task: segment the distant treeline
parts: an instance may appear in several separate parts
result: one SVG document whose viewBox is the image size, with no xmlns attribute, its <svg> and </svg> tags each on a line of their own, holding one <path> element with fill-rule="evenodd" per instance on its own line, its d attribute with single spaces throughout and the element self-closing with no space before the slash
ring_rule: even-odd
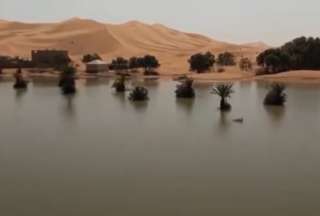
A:
<svg viewBox="0 0 320 216">
<path fill-rule="evenodd" d="M 19 57 L 1 56 L 0 57 L 0 68 L 30 68 L 34 67 L 34 65 L 32 61 L 20 58 L 21 57 Z"/>
<path fill-rule="evenodd" d="M 112 70 L 120 70 L 137 69 L 141 68 L 145 69 L 146 73 L 150 72 L 151 73 L 152 71 L 160 66 L 159 60 L 154 56 L 150 55 L 146 55 L 142 57 L 137 57 L 135 56 L 128 59 L 122 57 L 118 57 L 112 60 L 110 64 L 109 65 L 109 69 Z M 87 63 L 91 61 L 98 60 L 102 60 L 102 59 L 98 54 L 94 53 L 95 54 L 88 54 L 83 56 L 82 61 L 83 63 Z"/>
<path fill-rule="evenodd" d="M 234 66 L 237 64 L 235 59 L 236 59 L 235 55 L 233 53 L 229 52 L 220 53 L 217 57 L 213 54 L 211 52 L 207 52 L 205 53 L 198 53 L 191 56 L 188 61 L 190 66 L 190 71 L 194 71 L 198 73 L 202 73 L 210 71 L 215 65 L 216 64 L 221 67 L 224 66 Z M 248 71 L 252 69 L 252 63 L 249 58 L 241 58 L 239 62 L 239 66 L 241 70 L 246 71 Z M 220 68 L 217 72 L 223 72 L 224 70 Z"/>
<path fill-rule="evenodd" d="M 117 58 L 113 60 L 112 61 L 110 65 L 110 69 L 114 70 L 133 69 L 143 68 L 147 71 L 149 71 L 157 68 L 161 65 L 160 64 L 158 60 L 155 56 L 150 55 L 146 55 L 143 57 L 132 57 L 128 59 L 127 59 L 120 57 Z"/>
<path fill-rule="evenodd" d="M 265 51 L 260 54 L 257 58 L 257 64 L 262 67 L 265 73 L 276 73 L 291 70 L 320 70 L 320 39 L 311 37 L 307 38 L 305 37 L 295 38 L 293 41 L 287 43 L 279 48 L 272 48 Z"/>
</svg>

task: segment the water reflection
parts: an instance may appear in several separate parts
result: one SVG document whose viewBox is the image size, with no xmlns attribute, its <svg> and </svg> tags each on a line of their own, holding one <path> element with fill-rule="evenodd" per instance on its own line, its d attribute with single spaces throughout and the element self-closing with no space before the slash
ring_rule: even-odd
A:
<svg viewBox="0 0 320 216">
<path fill-rule="evenodd" d="M 144 113 L 147 109 L 148 105 L 148 101 L 134 101 L 136 102 L 131 102 L 135 110 L 139 113 Z"/>
<path fill-rule="evenodd" d="M 236 83 L 234 87 L 236 88 L 234 89 L 240 89 L 237 91 L 251 91 L 253 87 L 254 89 L 255 87 L 255 83 L 254 83 L 251 81 L 241 81 L 237 83 Z"/>
<path fill-rule="evenodd" d="M 64 116 L 70 119 L 76 118 L 75 117 L 75 109 L 74 100 L 76 96 L 74 95 L 62 95 L 65 101 L 64 110 L 63 115 L 64 113 Z"/>
<path fill-rule="evenodd" d="M 158 89 L 150 91 L 150 100 L 145 102 L 132 102 L 127 99 L 128 94 L 115 94 L 110 85 L 87 88 L 80 84 L 78 94 L 71 96 L 62 96 L 57 86 L 50 88 L 35 88 L 31 85 L 26 96 L 17 92 L 17 98 L 22 98 L 22 110 L 15 102 L 15 94 L 11 83 L 0 83 L 0 96 L 4 102 L 0 107 L 0 147 L 5 163 L 0 163 L 1 176 L 0 185 L 1 215 L 45 215 L 55 201 L 56 215 L 87 215 L 91 213 L 111 215 L 115 212 L 119 215 L 149 215 L 156 210 L 161 215 L 171 216 L 183 209 L 182 215 L 196 215 L 198 211 L 206 215 L 258 215 L 261 208 L 268 215 L 298 215 L 302 212 L 318 212 L 319 208 L 316 201 L 312 202 L 304 197 L 318 198 L 320 191 L 317 185 L 308 183 L 319 181 L 316 165 L 320 163 L 319 126 L 319 88 L 312 90 L 288 88 L 289 101 L 286 107 L 263 107 L 263 97 L 267 90 L 255 84 L 248 88 L 236 85 L 232 103 L 234 109 L 228 113 L 218 111 L 219 98 L 213 97 L 207 88 L 196 89 L 197 95 L 196 100 L 176 100 L 173 94 L 176 82 L 160 82 Z M 130 193 L 139 191 L 131 202 L 124 202 Z M 244 116 L 245 120 L 243 125 L 233 122 L 233 119 Z M 224 208 L 230 205 L 230 196 L 234 204 L 233 209 Z M 300 122 L 308 122 L 308 130 L 303 126 Z M 305 196 L 295 196 L 302 191 Z M 101 203 L 101 196 L 106 202 Z M 259 207 L 252 211 L 252 206 Z M 178 187 L 179 193 L 173 191 Z"/>
<path fill-rule="evenodd" d="M 176 99 L 176 105 L 178 109 L 178 111 L 182 111 L 181 110 L 187 113 L 187 114 L 191 114 L 193 109 L 195 100 L 194 99 L 190 99 L 178 98 L 180 99 Z"/>
<path fill-rule="evenodd" d="M 27 93 L 27 89 L 15 89 L 15 96 L 16 102 L 20 102 L 24 95 Z"/>
<path fill-rule="evenodd" d="M 200 82 L 194 81 L 193 87 L 196 88 L 196 89 L 202 91 L 200 90 L 205 91 L 210 91 L 212 89 L 213 85 L 212 83 Z"/>
<path fill-rule="evenodd" d="M 219 131 L 222 132 L 228 131 L 227 130 L 231 125 L 232 122 L 231 121 L 228 117 L 230 113 L 230 111 L 226 111 L 224 112 L 220 112 L 219 125 Z"/>
<path fill-rule="evenodd" d="M 87 78 L 82 80 L 84 81 L 82 81 L 85 86 L 90 87 L 94 87 L 98 85 L 108 85 L 110 83 L 110 79 L 106 78 L 102 78 L 97 77 L 93 78 Z"/>
<path fill-rule="evenodd" d="M 33 86 L 36 87 L 57 87 L 58 85 L 58 78 L 52 77 L 33 77 L 32 80 Z"/>
<path fill-rule="evenodd" d="M 265 109 L 268 114 L 268 115 L 272 120 L 274 122 L 281 122 L 281 119 L 282 121 L 285 115 L 285 109 L 286 111 L 285 107 L 279 106 L 264 106 Z"/>
<path fill-rule="evenodd" d="M 115 97 L 116 101 L 119 101 L 119 104 L 123 107 L 125 106 L 127 98 L 126 97 L 126 93 L 124 92 L 113 92 L 112 95 L 114 99 Z"/>
<path fill-rule="evenodd" d="M 145 78 L 143 82 L 145 86 L 152 87 L 157 87 L 159 84 L 159 78 Z"/>
</svg>

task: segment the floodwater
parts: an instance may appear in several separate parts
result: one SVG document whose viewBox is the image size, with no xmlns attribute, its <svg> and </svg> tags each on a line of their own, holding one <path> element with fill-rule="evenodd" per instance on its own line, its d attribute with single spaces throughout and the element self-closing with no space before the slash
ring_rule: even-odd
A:
<svg viewBox="0 0 320 216">
<path fill-rule="evenodd" d="M 320 86 L 312 85 L 289 85 L 287 89 L 288 102 L 284 108 L 267 108 L 263 106 L 263 99 L 267 91 L 267 85 L 254 82 L 240 82 L 235 84 L 235 91 L 230 101 L 233 106 L 232 112 L 221 114 L 218 110 L 219 98 L 210 93 L 210 85 L 196 85 L 196 100 L 176 100 L 174 94 L 176 83 L 169 81 L 148 81 L 143 83 L 149 90 L 150 98 L 148 102 L 135 104 L 129 101 L 126 95 L 116 94 L 111 88 L 112 80 L 90 80 L 79 84 L 77 94 L 73 97 L 62 96 L 55 81 L 37 79 L 31 84 L 26 92 L 17 92 L 12 87 L 12 82 L 4 81 L 0 83 L 0 215 L 7 216 L 161 216 L 196 216 L 200 215 L 239 216 L 306 216 L 320 215 L 320 130 Z M 243 124 L 233 122 L 232 119 L 244 117 Z"/>
</svg>

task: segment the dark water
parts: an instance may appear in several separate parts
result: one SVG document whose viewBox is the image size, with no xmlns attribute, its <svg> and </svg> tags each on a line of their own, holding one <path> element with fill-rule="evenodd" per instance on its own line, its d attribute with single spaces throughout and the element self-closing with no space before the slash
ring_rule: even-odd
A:
<svg viewBox="0 0 320 216">
<path fill-rule="evenodd" d="M 147 216 L 160 216 L 236 215 L 253 216 L 320 215 L 320 169 L 320 86 L 289 86 L 287 91 L 289 98 L 285 109 L 267 109 L 262 105 L 264 96 L 267 90 L 265 85 L 252 82 L 235 84 L 235 93 L 232 98 L 233 111 L 222 116 L 217 109 L 219 99 L 209 93 L 209 86 L 197 86 L 197 98 L 193 102 L 176 100 L 173 93 L 176 84 L 170 81 L 152 82 L 145 83 L 151 93 L 149 103 L 135 105 L 128 101 L 126 96 L 116 95 L 110 88 L 112 81 L 102 80 L 93 80 L 80 84 L 78 94 L 72 98 L 62 96 L 55 82 L 36 80 L 25 93 L 13 91 L 11 82 L 0 82 L 0 216 L 84 216 L 91 215 L 124 216 L 128 215 Z M 232 118 L 244 117 L 244 124 L 233 123 Z"/>
</svg>

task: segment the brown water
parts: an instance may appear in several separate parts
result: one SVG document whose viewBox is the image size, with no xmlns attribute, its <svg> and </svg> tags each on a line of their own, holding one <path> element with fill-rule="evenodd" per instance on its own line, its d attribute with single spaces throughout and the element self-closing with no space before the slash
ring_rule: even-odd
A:
<svg viewBox="0 0 320 216">
<path fill-rule="evenodd" d="M 36 80 L 25 93 L 16 93 L 12 88 L 12 82 L 0 82 L 0 216 L 85 216 L 89 215 L 124 216 L 128 215 L 147 216 L 194 216 L 199 215 L 240 216 L 283 216 L 320 215 L 320 179 L 319 165 L 320 161 L 320 86 L 289 86 L 287 92 L 289 96 L 285 109 L 267 109 L 262 105 L 264 96 L 267 90 L 265 85 L 252 82 L 235 84 L 235 93 L 231 100 L 233 111 L 222 116 L 217 109 L 218 99 L 209 93 L 209 86 L 197 86 L 197 98 L 193 102 L 176 100 L 173 93 L 176 83 L 168 81 L 145 83 L 150 91 L 150 101 L 145 104 L 134 105 L 123 96 L 117 95 L 110 88 L 112 81 L 91 81 L 81 85 L 78 93 L 73 99 L 62 96 L 55 82 L 47 82 Z M 244 117 L 244 124 L 233 123 L 232 118 Z"/>
</svg>

